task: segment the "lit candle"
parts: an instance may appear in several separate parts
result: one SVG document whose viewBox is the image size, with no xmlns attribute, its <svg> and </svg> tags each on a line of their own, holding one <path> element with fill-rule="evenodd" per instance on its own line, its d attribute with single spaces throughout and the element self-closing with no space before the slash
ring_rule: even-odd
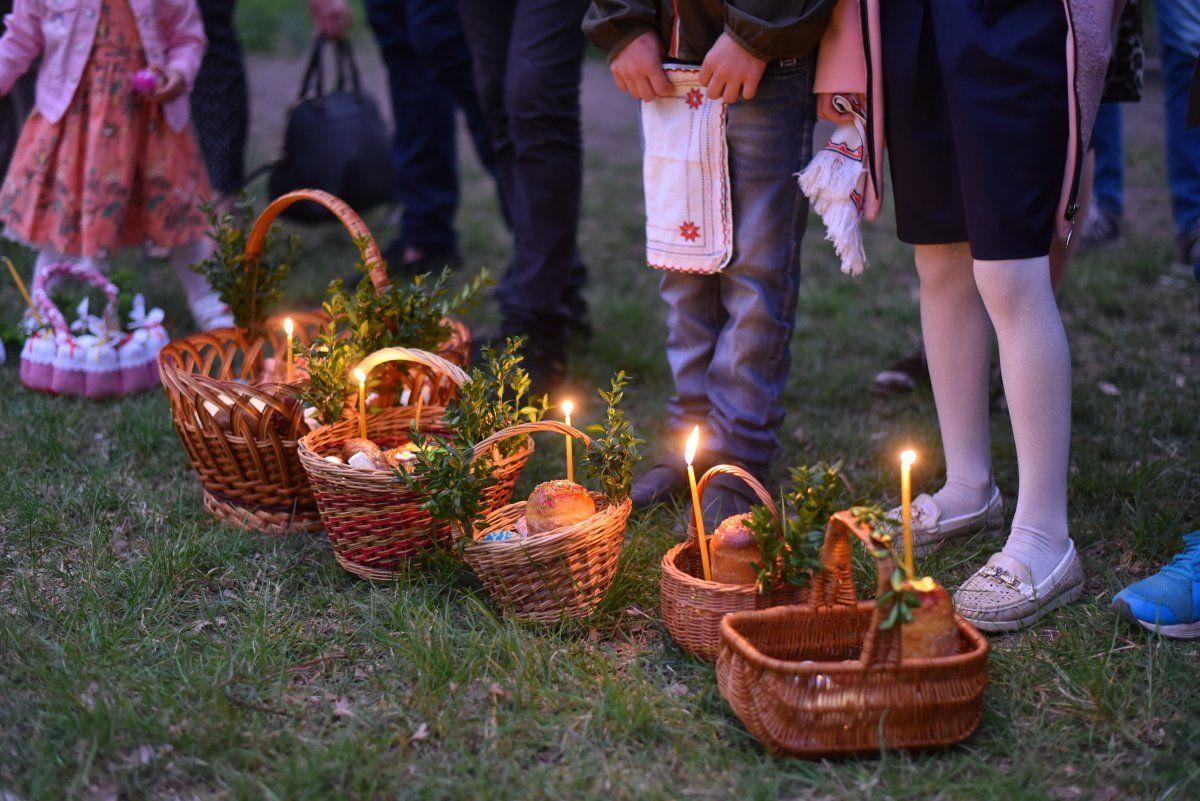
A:
<svg viewBox="0 0 1200 801">
<path fill-rule="evenodd" d="M 359 386 L 358 406 L 359 428 L 360 437 L 366 438 L 367 434 L 366 419 L 366 386 L 367 374 L 360 368 L 355 368 L 353 372 L 355 378 L 358 382 Z"/>
<path fill-rule="evenodd" d="M 568 433 L 565 437 L 565 445 L 567 476 L 567 480 L 573 482 L 573 438 Z M 571 416 L 574 407 L 572 401 L 568 400 L 562 403 L 562 408 L 564 415 L 564 421 L 567 426 L 571 426 Z"/>
<path fill-rule="evenodd" d="M 914 577 L 913 548 L 911 529 L 911 467 L 916 461 L 916 453 L 912 450 L 905 450 L 901 455 L 901 498 L 903 529 L 905 548 L 905 570 L 910 580 Z"/>
<path fill-rule="evenodd" d="M 293 379 L 293 366 L 294 362 L 293 351 L 293 346 L 294 324 L 293 319 L 289 317 L 284 320 L 283 326 L 286 336 L 286 380 L 289 384 Z"/>
<path fill-rule="evenodd" d="M 685 452 L 685 458 L 690 486 L 697 538 L 701 554 L 701 558 L 704 577 L 705 581 L 711 581 L 711 573 L 707 543 L 702 516 L 701 504 L 694 470 L 693 463 L 699 444 L 700 431 L 697 425 L 688 437 Z"/>
</svg>

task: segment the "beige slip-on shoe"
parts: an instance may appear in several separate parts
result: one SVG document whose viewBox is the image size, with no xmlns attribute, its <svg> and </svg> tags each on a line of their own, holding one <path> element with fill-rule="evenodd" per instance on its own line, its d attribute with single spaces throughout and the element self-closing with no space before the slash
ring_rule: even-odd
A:
<svg viewBox="0 0 1200 801">
<path fill-rule="evenodd" d="M 976 512 L 952 518 L 943 518 L 941 509 L 930 494 L 921 494 L 912 501 L 911 510 L 912 517 L 911 526 L 915 557 L 923 557 L 952 542 L 962 540 L 982 532 L 993 536 L 1002 533 L 1004 520 L 1003 503 L 999 490 L 993 486 L 990 499 L 986 507 Z M 899 556 L 903 557 L 905 548 L 902 526 L 901 508 L 897 507 L 887 513 L 882 527 L 892 536 L 893 544 Z"/>
<path fill-rule="evenodd" d="M 1084 574 L 1073 541 L 1068 540 L 1068 550 L 1048 577 L 1034 586 L 1029 567 L 1002 553 L 995 553 L 987 563 L 960 587 L 954 598 L 956 611 L 981 630 L 989 632 L 1015 632 L 1029 627 L 1046 614 L 1062 606 L 1080 600 L 1084 586 Z"/>
</svg>

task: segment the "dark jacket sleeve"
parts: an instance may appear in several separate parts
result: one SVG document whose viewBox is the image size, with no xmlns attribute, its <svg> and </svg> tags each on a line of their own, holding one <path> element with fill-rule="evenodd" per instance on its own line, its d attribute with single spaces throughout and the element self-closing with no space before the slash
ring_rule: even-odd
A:
<svg viewBox="0 0 1200 801">
<path fill-rule="evenodd" d="M 657 30 L 657 6 L 654 0 L 593 0 L 583 22 L 583 31 L 591 41 L 606 52 L 610 61 L 632 40 L 648 30 Z"/>
<path fill-rule="evenodd" d="M 835 0 L 725 0 L 725 32 L 747 51 L 759 58 L 766 60 L 803 57 L 813 53 L 819 43 Z"/>
</svg>

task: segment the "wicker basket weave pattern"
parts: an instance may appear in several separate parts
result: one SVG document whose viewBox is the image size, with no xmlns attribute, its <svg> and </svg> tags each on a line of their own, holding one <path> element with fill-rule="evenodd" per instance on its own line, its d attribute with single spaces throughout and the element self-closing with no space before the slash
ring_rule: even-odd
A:
<svg viewBox="0 0 1200 801">
<path fill-rule="evenodd" d="M 159 354 L 158 366 L 179 436 L 204 488 L 204 507 L 225 522 L 273 534 L 319 529 L 318 509 L 297 455 L 297 439 L 307 431 L 293 387 L 278 384 L 254 385 L 266 357 L 284 353 L 283 317 L 268 320 L 264 337 L 253 337 L 243 331 L 227 329 L 198 334 L 168 343 Z M 363 260 L 377 290 L 388 286 L 386 268 L 378 247 L 360 217 L 343 202 L 323 191 L 302 190 L 281 196 L 263 210 L 248 235 L 245 254 L 249 262 L 261 257 L 269 228 L 285 207 L 307 199 L 324 205 L 341 221 L 355 241 L 363 244 Z M 382 379 L 380 404 L 391 405 L 425 387 L 429 404 L 444 404 L 453 390 L 418 369 Z M 451 361 L 465 366 L 469 357 L 470 333 L 461 323 L 450 321 L 450 336 L 442 351 Z M 320 313 L 295 313 L 297 351 L 303 350 L 328 319 Z"/>
<path fill-rule="evenodd" d="M 581 522 L 541 534 L 503 541 L 483 542 L 481 538 L 493 530 L 512 529 L 525 512 L 525 502 L 510 504 L 490 514 L 464 549 L 463 558 L 476 574 L 495 603 L 506 613 L 518 619 L 546 623 L 587 616 L 599 604 L 615 579 L 627 521 L 633 508 L 630 499 L 614 505 L 603 494 L 593 493 L 597 508 L 596 513 Z M 550 432 L 573 437 L 590 446 L 590 439 L 579 430 L 554 421 L 521 424 L 505 429 L 476 445 L 475 454 L 479 459 L 503 439 L 540 432 Z"/>
<path fill-rule="evenodd" d="M 452 541 L 449 525 L 435 521 L 420 507 L 424 499 L 390 472 L 360 471 L 348 465 L 326 461 L 324 457 L 338 454 L 346 441 L 360 435 L 357 417 L 320 428 L 300 439 L 299 458 L 313 488 L 320 514 L 339 564 L 349 572 L 376 581 L 395 580 L 409 557 Z M 409 442 L 413 423 L 419 419 L 418 429 L 424 433 L 447 433 L 443 425 L 444 406 L 406 406 L 391 408 L 367 415 L 367 436 L 382 447 L 394 447 Z M 417 365 L 449 380 L 457 388 L 468 376 L 458 367 L 436 355 L 413 349 L 391 348 L 375 352 L 357 366 L 367 372 L 376 367 L 398 361 Z M 497 509 L 508 503 L 520 473 L 534 450 L 531 440 L 518 451 L 493 463 L 492 472 L 497 482 L 486 492 L 486 509 Z"/>
<path fill-rule="evenodd" d="M 718 688 L 750 732 L 772 752 L 814 758 L 877 753 L 883 748 L 927 749 L 951 745 L 969 737 L 981 721 L 988 649 L 987 639 L 961 617 L 957 617 L 958 639 L 956 654 L 943 658 L 901 659 L 899 628 L 880 629 L 884 613 L 874 600 L 857 601 L 850 571 L 851 541 L 856 537 L 871 548 L 870 533 L 845 511 L 831 518 L 822 555 L 823 568 L 814 579 L 812 603 L 730 614 L 720 624 L 722 643 L 717 665 Z M 879 561 L 879 592 L 887 589 L 892 567 L 890 557 Z"/>
<path fill-rule="evenodd" d="M 728 613 L 800 603 L 807 597 L 807 589 L 787 585 L 775 587 L 760 595 L 754 585 L 733 585 L 704 580 L 694 521 L 689 522 L 687 541 L 673 547 L 664 555 L 661 565 L 661 607 L 664 620 L 673 639 L 685 650 L 703 660 L 714 661 L 719 651 L 720 641 L 719 626 L 721 618 Z M 778 510 L 771 496 L 758 480 L 741 468 L 731 465 L 717 465 L 704 473 L 696 486 L 702 499 L 709 484 L 716 476 L 727 475 L 739 478 L 749 486 L 762 504 L 778 517 Z"/>
</svg>

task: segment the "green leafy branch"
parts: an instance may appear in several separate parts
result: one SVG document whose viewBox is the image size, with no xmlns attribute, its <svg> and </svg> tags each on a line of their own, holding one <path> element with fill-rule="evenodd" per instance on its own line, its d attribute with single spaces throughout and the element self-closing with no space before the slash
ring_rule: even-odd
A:
<svg viewBox="0 0 1200 801">
<path fill-rule="evenodd" d="M 582 463 L 588 476 L 600 486 L 602 492 L 614 503 L 623 502 L 629 495 L 632 483 L 632 469 L 640 458 L 639 447 L 645 441 L 639 438 L 621 406 L 629 379 L 623 371 L 618 371 L 611 380 L 609 390 L 599 390 L 598 394 L 606 405 L 605 423 L 589 426 L 586 431 L 592 435 L 592 443 L 582 457 Z"/>
<path fill-rule="evenodd" d="M 918 594 L 910 588 L 907 581 L 908 577 L 901 566 L 902 561 L 895 549 L 892 535 L 879 526 L 885 519 L 883 508 L 876 506 L 856 507 L 850 511 L 861 525 L 869 526 L 872 532 L 871 537 L 874 547 L 869 551 L 877 561 L 890 557 L 893 567 L 889 580 L 889 589 L 880 594 L 877 600 L 878 607 L 887 610 L 885 618 L 880 625 L 880 629 L 890 629 L 899 624 L 907 624 L 913 621 L 913 609 L 921 606 Z"/>
<path fill-rule="evenodd" d="M 262 253 L 255 260 L 246 256 L 246 246 L 249 235 L 248 221 L 257 217 L 252 204 L 243 195 L 229 213 L 219 214 L 213 206 L 206 204 L 203 209 L 211 228 L 209 235 L 214 243 L 214 250 L 209 258 L 190 268 L 204 277 L 230 308 L 237 326 L 258 336 L 264 334 L 266 318 L 282 298 L 282 283 L 294 266 L 300 247 L 299 237 L 282 237 L 273 231 L 267 233 Z"/>
</svg>

